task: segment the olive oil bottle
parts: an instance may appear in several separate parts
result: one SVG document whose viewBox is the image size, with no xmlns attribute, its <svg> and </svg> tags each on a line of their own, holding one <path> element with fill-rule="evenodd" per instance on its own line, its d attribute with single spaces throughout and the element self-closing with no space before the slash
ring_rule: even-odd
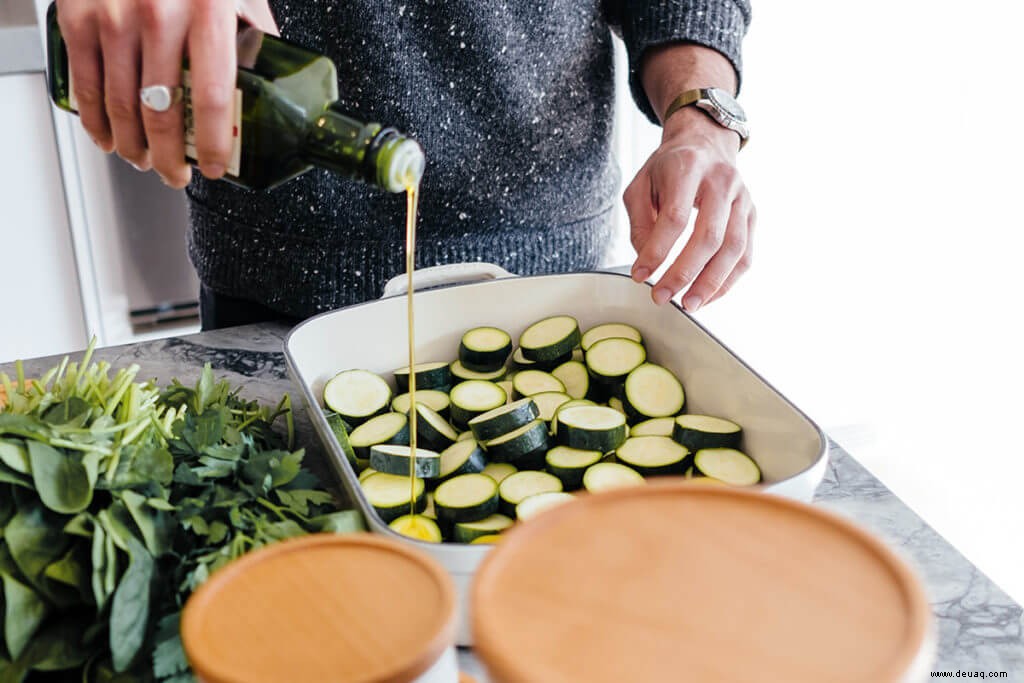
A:
<svg viewBox="0 0 1024 683">
<path fill-rule="evenodd" d="M 394 193 L 418 183 L 424 168 L 424 154 L 419 144 L 393 128 L 357 120 L 337 108 L 338 91 L 336 67 L 328 57 L 247 26 L 241 26 L 237 36 L 238 58 L 233 135 L 233 155 L 224 179 L 252 190 L 274 187 L 317 166 L 360 180 Z M 60 108 L 76 114 L 66 48 L 59 29 L 55 4 L 50 5 L 47 16 L 48 86 L 52 100 Z M 196 164 L 189 86 L 189 73 L 187 61 L 183 73 L 186 159 Z"/>
</svg>

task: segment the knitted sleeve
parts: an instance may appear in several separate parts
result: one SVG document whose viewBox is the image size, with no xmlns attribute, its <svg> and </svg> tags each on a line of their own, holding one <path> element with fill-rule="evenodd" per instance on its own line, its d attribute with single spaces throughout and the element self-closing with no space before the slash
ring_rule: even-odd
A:
<svg viewBox="0 0 1024 683">
<path fill-rule="evenodd" d="M 633 97 L 638 106 L 653 123 L 660 123 L 644 91 L 639 71 L 646 50 L 665 43 L 678 42 L 694 43 L 715 49 L 729 59 L 736 71 L 738 88 L 741 76 L 741 43 L 751 19 L 751 0 L 609 0 L 606 4 L 607 14 L 613 29 L 621 34 L 629 54 L 629 82 Z"/>
</svg>

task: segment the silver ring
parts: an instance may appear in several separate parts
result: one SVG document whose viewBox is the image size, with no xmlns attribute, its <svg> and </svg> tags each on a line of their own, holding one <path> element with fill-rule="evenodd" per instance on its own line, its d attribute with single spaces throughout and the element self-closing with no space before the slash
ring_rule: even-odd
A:
<svg viewBox="0 0 1024 683">
<path fill-rule="evenodd" d="M 163 85 L 152 85 L 140 89 L 139 95 L 142 105 L 154 112 L 166 112 L 175 104 L 181 101 L 183 97 L 183 88 Z"/>
</svg>

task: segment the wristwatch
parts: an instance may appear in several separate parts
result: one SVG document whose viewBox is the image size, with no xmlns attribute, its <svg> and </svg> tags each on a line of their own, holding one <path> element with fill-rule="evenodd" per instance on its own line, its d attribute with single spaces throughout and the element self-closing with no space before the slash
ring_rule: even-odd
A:
<svg viewBox="0 0 1024 683">
<path fill-rule="evenodd" d="M 688 90 L 682 93 L 671 103 L 666 111 L 662 121 L 667 121 L 669 117 L 681 108 L 693 105 L 705 112 L 720 125 L 737 133 L 740 138 L 740 149 L 745 145 L 750 135 L 747 119 L 744 111 L 735 98 L 723 89 L 713 87 Z"/>
</svg>

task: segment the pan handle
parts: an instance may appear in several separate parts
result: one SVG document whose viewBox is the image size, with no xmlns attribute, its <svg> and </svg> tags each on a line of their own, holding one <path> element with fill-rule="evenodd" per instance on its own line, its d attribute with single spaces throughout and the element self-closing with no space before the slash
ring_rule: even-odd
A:
<svg viewBox="0 0 1024 683">
<path fill-rule="evenodd" d="M 416 270 L 413 277 L 413 283 L 416 290 L 443 285 L 474 282 L 513 277 L 514 275 L 497 265 L 484 262 L 468 262 L 462 263 L 440 265 Z M 401 295 L 407 293 L 407 274 L 401 274 L 390 279 L 385 285 L 383 292 L 383 298 Z"/>
</svg>

